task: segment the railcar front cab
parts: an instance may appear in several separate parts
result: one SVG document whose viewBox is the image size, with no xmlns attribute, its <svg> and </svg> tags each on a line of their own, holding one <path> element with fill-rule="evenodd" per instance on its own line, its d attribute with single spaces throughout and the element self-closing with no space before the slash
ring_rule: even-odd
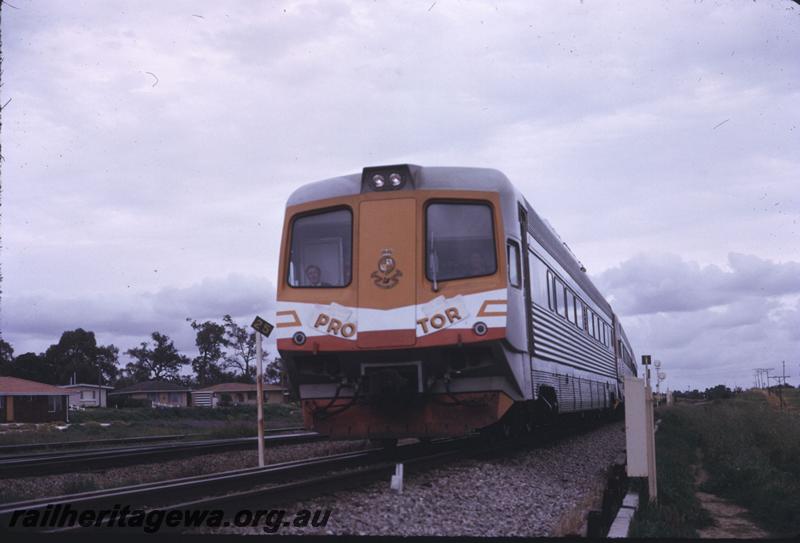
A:
<svg viewBox="0 0 800 543">
<path fill-rule="evenodd" d="M 506 327 L 507 265 L 500 201 L 497 192 L 416 187 L 413 166 L 364 168 L 359 191 L 287 206 L 280 266 L 277 319 L 278 346 L 295 393 L 302 401 L 306 427 L 337 437 L 387 437 L 461 435 L 498 421 L 517 396 L 502 345 Z"/>
</svg>

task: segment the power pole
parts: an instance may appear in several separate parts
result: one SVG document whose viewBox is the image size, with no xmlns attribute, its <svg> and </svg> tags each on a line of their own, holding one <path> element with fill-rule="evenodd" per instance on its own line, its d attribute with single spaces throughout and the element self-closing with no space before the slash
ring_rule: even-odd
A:
<svg viewBox="0 0 800 543">
<path fill-rule="evenodd" d="M 757 368 L 756 370 L 758 382 L 758 388 L 764 388 L 764 380 L 763 375 L 766 370 L 765 368 Z"/>
<path fill-rule="evenodd" d="M 772 379 L 776 381 L 778 390 L 779 400 L 780 410 L 783 411 L 784 404 L 782 392 L 783 388 L 780 383 L 781 379 L 781 376 L 774 376 L 769 378 Z"/>
<path fill-rule="evenodd" d="M 769 372 L 774 370 L 774 368 L 766 368 L 762 370 L 765 372 L 766 376 L 766 385 L 768 393 L 769 394 L 771 394 L 769 382 L 770 379 Z"/>
<path fill-rule="evenodd" d="M 783 385 L 778 389 L 780 390 L 781 408 L 783 410 L 784 403 L 783 396 L 783 389 L 786 388 L 786 378 L 788 377 L 785 372 L 785 361 L 786 360 L 782 361 L 782 377 Z"/>
</svg>

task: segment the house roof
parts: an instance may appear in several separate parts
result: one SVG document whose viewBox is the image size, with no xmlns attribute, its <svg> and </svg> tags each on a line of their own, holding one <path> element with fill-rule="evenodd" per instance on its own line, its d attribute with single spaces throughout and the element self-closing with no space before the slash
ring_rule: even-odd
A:
<svg viewBox="0 0 800 543">
<path fill-rule="evenodd" d="M 75 388 L 84 387 L 88 388 L 97 389 L 99 385 L 95 384 L 91 384 L 79 383 L 80 384 L 60 385 L 56 385 L 60 388 Z M 115 387 L 105 385 L 101 385 L 101 388 L 111 390 Z"/>
<path fill-rule="evenodd" d="M 163 381 L 143 381 L 109 393 L 109 395 L 129 394 L 143 392 L 190 392 L 190 389 L 177 384 Z"/>
<path fill-rule="evenodd" d="M 244 383 L 222 383 L 196 390 L 192 392 L 218 392 L 222 393 L 227 392 L 245 392 L 256 391 L 256 384 Z M 264 384 L 264 390 L 269 391 L 274 391 L 285 390 L 285 387 L 281 387 L 280 385 L 270 384 Z"/>
<path fill-rule="evenodd" d="M 68 396 L 69 392 L 55 386 L 44 383 L 12 377 L 1 376 L 0 379 L 0 395 L 27 395 Z"/>
</svg>

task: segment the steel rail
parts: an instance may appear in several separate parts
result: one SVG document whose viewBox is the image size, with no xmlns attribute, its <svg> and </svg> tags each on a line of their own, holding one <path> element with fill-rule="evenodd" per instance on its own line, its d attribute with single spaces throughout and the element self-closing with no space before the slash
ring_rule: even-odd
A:
<svg viewBox="0 0 800 543">
<path fill-rule="evenodd" d="M 271 484 L 278 485 L 288 491 L 293 483 L 299 488 L 306 486 L 318 486 L 321 478 L 313 478 L 321 473 L 331 477 L 346 480 L 344 475 L 330 475 L 334 470 L 360 468 L 374 474 L 392 467 L 395 462 L 409 462 L 422 455 L 428 456 L 466 450 L 474 440 L 467 438 L 458 440 L 443 440 L 428 444 L 413 444 L 401 446 L 390 450 L 378 448 L 273 464 L 260 468 L 249 468 L 151 483 L 10 503 L 0 505 L 0 530 L 7 530 L 16 511 L 42 511 L 49 507 L 53 508 L 70 506 L 73 510 L 109 510 L 117 504 L 123 504 L 133 509 L 169 506 L 188 503 L 224 503 L 239 500 L 248 495 L 253 486 Z M 299 477 L 305 477 L 304 482 L 297 483 Z"/>
<path fill-rule="evenodd" d="M 18 451 L 29 451 L 68 448 L 94 447 L 100 445 L 109 445 L 129 443 L 143 443 L 159 441 L 178 440 L 195 437 L 201 437 L 202 434 L 176 434 L 172 435 L 162 435 L 133 437 L 113 438 L 94 440 L 85 440 L 54 442 L 31 443 L 0 445 L 0 455 L 4 455 L 7 453 L 14 453 Z M 304 431 L 303 427 L 298 426 L 294 427 L 288 427 L 265 429 L 266 434 L 286 433 L 293 432 Z"/>
<path fill-rule="evenodd" d="M 257 437 L 207 440 L 115 448 L 103 448 L 64 452 L 46 452 L 22 454 L 0 458 L 0 478 L 16 477 L 91 470 L 119 466 L 212 453 L 255 448 L 257 444 Z M 326 439 L 315 432 L 296 433 L 265 436 L 265 443 L 269 445 L 282 445 L 306 443 Z"/>
<path fill-rule="evenodd" d="M 428 469 L 462 458 L 482 457 L 545 446 L 554 439 L 568 438 L 589 428 L 583 420 L 575 420 L 577 424 L 559 425 L 520 439 L 504 440 L 493 437 L 491 441 L 476 437 L 441 439 L 426 443 L 402 445 L 392 449 L 371 448 L 367 450 L 272 464 L 262 468 L 249 468 L 163 481 L 4 504 L 0 504 L 0 530 L 57 531 L 80 529 L 79 525 L 59 529 L 54 525 L 32 529 L 22 527 L 19 518 L 31 511 L 41 512 L 68 506 L 76 511 L 109 511 L 115 507 L 126 507 L 131 511 L 138 510 L 204 508 L 222 509 L 228 514 L 236 505 L 253 508 L 256 503 L 259 510 L 270 505 L 283 505 L 315 495 L 358 486 L 386 478 L 398 461 L 413 469 Z M 13 528 L 9 524 L 15 513 L 18 521 Z"/>
</svg>

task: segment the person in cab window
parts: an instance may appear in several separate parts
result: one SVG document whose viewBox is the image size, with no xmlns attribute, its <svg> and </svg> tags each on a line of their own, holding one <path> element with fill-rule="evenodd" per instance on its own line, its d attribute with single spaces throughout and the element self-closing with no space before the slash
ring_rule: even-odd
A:
<svg viewBox="0 0 800 543">
<path fill-rule="evenodd" d="M 313 264 L 306 267 L 305 273 L 307 281 L 305 286 L 316 287 L 326 287 L 331 286 L 327 283 L 321 281 L 322 275 L 320 268 Z"/>
</svg>

